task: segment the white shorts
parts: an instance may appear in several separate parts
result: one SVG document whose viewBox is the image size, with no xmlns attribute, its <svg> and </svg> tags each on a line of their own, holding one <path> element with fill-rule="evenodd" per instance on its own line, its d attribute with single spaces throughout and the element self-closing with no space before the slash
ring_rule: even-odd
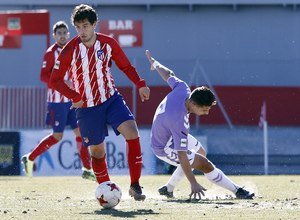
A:
<svg viewBox="0 0 300 220">
<path fill-rule="evenodd" d="M 188 134 L 188 147 L 187 156 L 190 163 L 191 165 L 194 161 L 195 155 L 195 153 L 201 149 L 201 147 L 203 148 L 202 144 L 195 138 L 192 135 Z M 167 153 L 167 155 L 165 156 L 156 156 L 160 159 L 174 166 L 179 166 L 180 164 L 178 157 L 178 155 L 177 150 L 175 150 L 169 147 L 169 142 L 168 142 L 164 149 L 165 153 Z"/>
</svg>

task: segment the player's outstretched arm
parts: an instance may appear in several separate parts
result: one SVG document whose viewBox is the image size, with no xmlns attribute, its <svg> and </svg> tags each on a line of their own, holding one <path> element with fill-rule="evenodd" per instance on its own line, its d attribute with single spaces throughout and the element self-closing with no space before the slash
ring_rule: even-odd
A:
<svg viewBox="0 0 300 220">
<path fill-rule="evenodd" d="M 191 192 L 189 196 L 190 200 L 194 194 L 194 199 L 198 198 L 197 197 L 198 195 L 199 199 L 201 199 L 201 195 L 205 196 L 204 191 L 206 191 L 206 189 L 199 184 L 196 179 L 192 171 L 188 158 L 186 154 L 186 151 L 178 151 L 178 156 L 180 163 L 181 166 L 185 174 L 191 185 Z"/>
<path fill-rule="evenodd" d="M 146 55 L 148 59 L 151 64 L 151 70 L 155 70 L 156 69 L 158 73 L 159 73 L 163 80 L 167 81 L 169 77 L 174 76 L 175 76 L 174 72 L 161 64 L 152 57 L 151 56 L 149 51 L 147 49 L 146 51 Z"/>
</svg>

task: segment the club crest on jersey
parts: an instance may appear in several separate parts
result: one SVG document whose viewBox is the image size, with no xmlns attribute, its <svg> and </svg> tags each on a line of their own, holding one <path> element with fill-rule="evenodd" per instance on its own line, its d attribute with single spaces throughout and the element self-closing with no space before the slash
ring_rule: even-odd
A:
<svg viewBox="0 0 300 220">
<path fill-rule="evenodd" d="M 187 147 L 187 139 L 185 138 L 181 138 L 180 143 L 180 147 Z"/>
<path fill-rule="evenodd" d="M 102 62 L 104 60 L 105 56 L 105 51 L 103 50 L 98 50 L 97 53 L 98 60 L 99 58 Z"/>
<path fill-rule="evenodd" d="M 61 61 L 57 60 L 54 66 L 54 69 L 59 69 L 60 63 L 60 62 Z"/>
</svg>

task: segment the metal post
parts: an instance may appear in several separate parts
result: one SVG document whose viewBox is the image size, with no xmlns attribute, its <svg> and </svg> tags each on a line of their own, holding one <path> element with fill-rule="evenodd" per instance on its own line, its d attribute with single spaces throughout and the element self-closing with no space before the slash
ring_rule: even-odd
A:
<svg viewBox="0 0 300 220">
<path fill-rule="evenodd" d="M 264 121 L 263 128 L 264 144 L 264 165 L 265 175 L 268 175 L 269 162 L 268 161 L 268 133 L 267 128 L 268 126 L 267 121 Z"/>
</svg>

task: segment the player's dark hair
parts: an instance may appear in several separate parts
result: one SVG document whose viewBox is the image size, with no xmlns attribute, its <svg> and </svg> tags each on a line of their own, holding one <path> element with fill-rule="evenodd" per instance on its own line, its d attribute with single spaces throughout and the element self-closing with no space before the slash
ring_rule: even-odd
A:
<svg viewBox="0 0 300 220">
<path fill-rule="evenodd" d="M 196 105 L 201 107 L 204 106 L 211 106 L 216 104 L 216 101 L 214 93 L 207 87 L 206 86 L 202 86 L 193 90 L 190 96 L 190 98 Z"/>
<path fill-rule="evenodd" d="M 63 21 L 58 21 L 58 22 L 54 24 L 53 29 L 53 33 L 56 34 L 57 29 L 62 28 L 67 28 L 65 29 L 69 30 L 68 25 Z"/>
<path fill-rule="evenodd" d="M 88 5 L 82 4 L 77 6 L 76 6 L 73 11 L 73 13 L 71 16 L 71 22 L 73 26 L 75 26 L 75 22 L 80 22 L 86 19 L 92 24 L 98 20 L 97 14 L 95 10 L 90 6 Z"/>
</svg>

